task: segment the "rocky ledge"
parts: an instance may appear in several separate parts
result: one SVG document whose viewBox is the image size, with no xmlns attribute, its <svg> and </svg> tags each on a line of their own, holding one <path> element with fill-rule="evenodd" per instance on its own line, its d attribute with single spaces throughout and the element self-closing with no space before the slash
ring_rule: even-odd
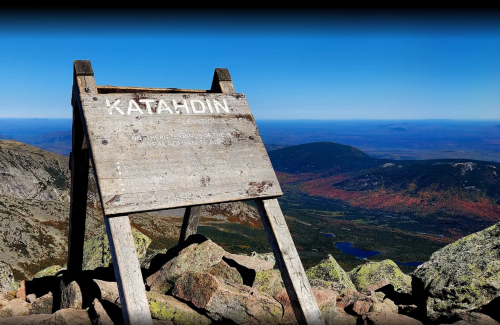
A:
<svg viewBox="0 0 500 325">
<path fill-rule="evenodd" d="M 429 261 L 421 266 L 410 276 L 403 273 L 394 262 L 387 260 L 376 262 L 370 261 L 348 272 L 342 269 L 331 255 L 317 265 L 306 271 L 315 299 L 327 325 L 396 324 L 485 324 L 498 325 L 497 309 L 499 292 L 500 239 L 500 226 L 496 225 L 483 231 L 464 238 L 436 252 Z M 252 324 L 297 324 L 291 305 L 279 272 L 270 253 L 254 253 L 249 256 L 231 254 L 210 240 L 200 235 L 194 235 L 181 245 L 146 255 L 150 239 L 134 229 L 134 237 L 141 265 L 151 313 L 154 324 Z M 64 266 L 55 265 L 39 272 L 31 280 L 16 282 L 8 265 L 0 262 L 0 324 L 123 324 L 120 299 L 111 261 L 106 236 L 103 234 L 87 240 L 85 247 L 83 275 L 77 279 L 69 278 Z"/>
</svg>

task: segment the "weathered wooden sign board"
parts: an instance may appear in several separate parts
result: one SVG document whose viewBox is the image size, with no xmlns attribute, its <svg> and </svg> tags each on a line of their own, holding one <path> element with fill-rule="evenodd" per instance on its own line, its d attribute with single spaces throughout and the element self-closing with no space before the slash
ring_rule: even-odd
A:
<svg viewBox="0 0 500 325">
<path fill-rule="evenodd" d="M 322 318 L 276 197 L 281 196 L 282 192 L 244 94 L 235 93 L 228 69 L 216 69 L 211 90 L 191 90 L 171 88 L 153 88 L 96 86 L 90 61 L 74 61 L 73 110 L 73 128 L 71 162 L 71 193 L 68 262 L 68 272 L 63 280 L 65 285 L 78 278 L 82 271 L 89 163 L 91 159 L 103 210 L 104 217 L 125 324 L 152 324 L 147 298 L 127 213 L 181 207 L 186 207 L 180 238 L 180 242 L 196 232 L 199 218 L 200 205 L 223 202 L 254 199 L 269 240 L 299 324 L 324 325 Z"/>
<path fill-rule="evenodd" d="M 83 113 L 92 151 L 104 209 L 106 215 L 138 211 L 162 209 L 262 197 L 274 197 L 282 195 L 280 187 L 245 97 L 241 94 L 212 94 L 208 93 L 178 94 L 159 94 L 117 93 L 92 95 L 83 93 L 81 97 Z"/>
</svg>

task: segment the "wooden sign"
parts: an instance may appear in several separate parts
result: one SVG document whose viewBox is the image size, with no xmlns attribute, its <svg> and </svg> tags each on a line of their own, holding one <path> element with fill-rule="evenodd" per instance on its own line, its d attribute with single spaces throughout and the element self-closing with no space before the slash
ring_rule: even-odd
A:
<svg viewBox="0 0 500 325">
<path fill-rule="evenodd" d="M 162 209 L 218 202 L 281 196 L 282 192 L 244 94 L 181 93 L 177 94 L 113 93 L 92 95 L 83 93 L 81 97 L 83 114 L 91 148 L 105 215 L 131 212 Z"/>
<path fill-rule="evenodd" d="M 71 157 L 71 194 L 69 227 L 68 268 L 61 289 L 82 274 L 89 163 L 91 158 L 105 217 L 105 221 L 125 325 L 153 325 L 140 266 L 127 213 L 181 207 L 186 207 L 179 242 L 183 242 L 191 235 L 196 233 L 202 204 L 254 199 L 299 325 L 325 325 L 276 197 L 281 196 L 282 192 L 244 94 L 235 94 L 228 69 L 215 69 L 211 90 L 185 90 L 173 88 L 150 88 L 103 86 L 96 86 L 93 70 L 89 61 L 74 61 L 72 150 Z"/>
</svg>

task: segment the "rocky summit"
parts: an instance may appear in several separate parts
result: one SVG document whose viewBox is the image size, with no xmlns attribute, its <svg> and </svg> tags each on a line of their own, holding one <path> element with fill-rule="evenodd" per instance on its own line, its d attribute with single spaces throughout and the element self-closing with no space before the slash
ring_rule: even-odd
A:
<svg viewBox="0 0 500 325">
<path fill-rule="evenodd" d="M 500 294 L 500 224 L 496 224 L 484 230 L 465 237 L 443 248 L 432 255 L 429 261 L 418 267 L 413 273 L 413 286 L 414 294 L 418 296 L 426 317 L 432 320 L 446 320 L 453 319 L 464 313 L 472 311 L 486 311 L 493 310 L 499 316 L 497 307 Z"/>
<path fill-rule="evenodd" d="M 423 324 L 438 325 L 444 319 L 440 314 L 446 314 L 446 324 L 467 325 L 477 324 L 500 325 L 487 307 L 498 295 L 498 273 L 498 232 L 498 225 L 463 239 L 435 253 L 430 261 L 417 269 L 412 278 L 402 272 L 393 261 L 386 260 L 378 262 L 370 261 L 346 273 L 332 255 L 306 271 L 313 293 L 326 325 L 370 325 Z M 297 324 L 291 303 L 280 275 L 268 253 L 232 254 L 202 235 L 191 235 L 184 243 L 146 255 L 146 251 L 152 240 L 138 230 L 133 229 L 138 258 L 142 261 L 142 269 L 153 324 L 187 325 L 192 324 L 245 324 L 258 325 L 271 324 L 288 325 Z M 122 307 L 105 237 L 104 232 L 88 239 L 85 244 L 85 272 L 77 282 L 68 278 L 64 267 L 53 265 L 39 272 L 29 280 L 16 281 L 8 264 L 0 262 L 0 324 L 123 324 Z M 477 290 L 484 290 L 484 295 L 467 296 L 456 288 L 465 288 L 467 280 Z M 488 253 L 480 254 L 477 247 L 486 247 Z M 445 262 L 447 272 L 437 270 Z M 467 254 L 471 256 L 467 259 L 459 257 Z"/>
</svg>

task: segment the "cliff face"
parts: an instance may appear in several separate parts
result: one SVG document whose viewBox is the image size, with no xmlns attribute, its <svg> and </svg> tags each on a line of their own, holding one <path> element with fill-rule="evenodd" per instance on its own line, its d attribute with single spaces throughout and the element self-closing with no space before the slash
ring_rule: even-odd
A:
<svg viewBox="0 0 500 325">
<path fill-rule="evenodd" d="M 47 152 L 38 148 L 15 141 L 11 140 L 0 140 L 0 195 L 4 195 L 23 199 L 52 200 L 63 202 L 69 202 L 69 188 L 70 172 L 68 168 L 68 158 L 53 153 Z"/>
</svg>

